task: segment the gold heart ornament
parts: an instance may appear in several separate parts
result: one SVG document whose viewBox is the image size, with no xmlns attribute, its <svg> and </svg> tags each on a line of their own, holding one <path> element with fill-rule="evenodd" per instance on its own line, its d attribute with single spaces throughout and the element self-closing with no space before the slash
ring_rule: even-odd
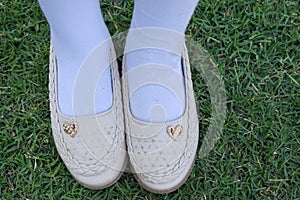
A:
<svg viewBox="0 0 300 200">
<path fill-rule="evenodd" d="M 171 126 L 168 126 L 166 130 L 169 136 L 175 141 L 176 141 L 176 140 L 182 133 L 182 129 L 183 129 L 181 125 L 177 125 L 175 128 Z"/>
<path fill-rule="evenodd" d="M 65 133 L 69 135 L 73 138 L 74 138 L 78 131 L 78 125 L 75 121 L 74 123 L 66 124 L 67 123 L 63 124 L 63 129 Z"/>
</svg>

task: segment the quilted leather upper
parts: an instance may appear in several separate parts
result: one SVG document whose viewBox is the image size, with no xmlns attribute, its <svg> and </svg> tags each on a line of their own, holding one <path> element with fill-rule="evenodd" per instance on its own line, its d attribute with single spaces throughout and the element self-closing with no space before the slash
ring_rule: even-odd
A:
<svg viewBox="0 0 300 200">
<path fill-rule="evenodd" d="M 186 176 L 193 163 L 197 149 L 198 139 L 198 121 L 194 96 L 189 62 L 186 47 L 183 56 L 183 68 L 185 81 L 186 103 L 185 111 L 182 117 L 174 121 L 162 123 L 150 123 L 141 121 L 133 117 L 130 111 L 128 83 L 128 76 L 125 72 L 125 62 L 123 59 L 123 74 L 122 81 L 124 102 L 125 118 L 128 152 L 132 168 L 141 181 L 144 183 L 158 184 L 169 183 L 177 179 L 185 179 L 182 177 Z M 180 124 L 183 128 L 182 133 L 175 141 L 168 134 L 166 130 L 168 126 L 175 127 Z"/>
<path fill-rule="evenodd" d="M 102 173 L 109 168 L 112 168 L 117 171 L 122 171 L 121 167 L 124 164 L 116 165 L 119 161 L 124 160 L 120 157 L 126 157 L 123 118 L 123 110 L 121 99 L 120 85 L 117 64 L 115 60 L 115 55 L 113 49 L 111 49 L 112 58 L 111 65 L 111 71 L 113 82 L 113 104 L 110 110 L 94 116 L 84 117 L 70 117 L 62 115 L 58 108 L 57 99 L 57 81 L 55 52 L 51 45 L 50 52 L 49 93 L 50 103 L 52 131 L 55 143 L 58 151 L 65 164 L 73 175 L 91 176 L 98 175 Z M 74 122 L 78 123 L 78 133 L 73 137 L 65 133 L 63 127 L 64 124 L 72 123 Z"/>
</svg>

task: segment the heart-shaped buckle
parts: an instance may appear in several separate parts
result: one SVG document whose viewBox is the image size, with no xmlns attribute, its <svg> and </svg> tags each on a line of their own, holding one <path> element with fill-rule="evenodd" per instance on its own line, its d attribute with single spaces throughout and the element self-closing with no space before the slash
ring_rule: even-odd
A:
<svg viewBox="0 0 300 200">
<path fill-rule="evenodd" d="M 78 125 L 77 122 L 73 122 L 75 123 L 65 124 L 67 123 L 63 124 L 63 129 L 65 133 L 69 135 L 73 138 L 74 138 L 77 133 L 78 129 Z"/>
<path fill-rule="evenodd" d="M 175 128 L 171 126 L 168 126 L 166 130 L 169 136 L 175 141 L 176 141 L 176 140 L 182 133 L 182 129 L 183 129 L 181 125 L 177 125 Z"/>
</svg>

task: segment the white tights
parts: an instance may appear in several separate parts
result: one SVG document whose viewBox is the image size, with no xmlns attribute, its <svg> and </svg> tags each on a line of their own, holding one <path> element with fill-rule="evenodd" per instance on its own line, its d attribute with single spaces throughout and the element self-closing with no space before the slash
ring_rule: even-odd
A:
<svg viewBox="0 0 300 200">
<path fill-rule="evenodd" d="M 66 115 L 74 115 L 72 104 L 73 91 L 77 74 L 83 61 L 96 46 L 111 36 L 109 33 L 103 19 L 98 0 L 39 0 L 40 5 L 49 23 L 51 31 L 51 38 L 56 53 L 58 65 L 58 101 L 61 112 Z M 131 30 L 151 27 L 159 29 L 166 29 L 179 35 L 183 36 L 189 21 L 199 0 L 135 0 L 134 4 L 134 12 L 131 26 Z M 134 92 L 130 99 L 130 103 L 132 114 L 137 118 L 144 121 L 167 121 L 175 119 L 181 116 L 184 110 L 185 105 L 184 94 L 184 87 L 178 87 L 176 94 L 161 85 L 158 78 L 155 82 L 143 86 Z M 147 48 L 129 52 L 126 54 L 126 69 L 130 75 L 130 71 L 141 65 L 162 65 L 171 69 L 179 75 L 182 75 L 181 60 L 181 56 L 161 49 Z M 95 105 L 94 109 L 83 110 L 75 115 L 85 116 L 103 112 L 109 109 L 112 104 L 112 92 L 111 77 L 109 66 L 101 66 L 106 69 L 104 73 L 99 79 L 96 89 L 91 89 L 95 96 Z M 176 83 L 180 86 L 184 84 L 182 77 L 178 76 Z M 162 108 L 164 112 L 163 117 L 159 117 L 155 110 L 161 112 Z M 148 40 L 156 40 L 159 35 L 152 36 Z M 159 38 L 163 43 L 165 38 L 170 40 L 171 36 Z M 107 50 L 107 54 L 100 57 L 109 57 L 109 50 Z M 143 37 L 149 37 L 146 33 Z"/>
</svg>

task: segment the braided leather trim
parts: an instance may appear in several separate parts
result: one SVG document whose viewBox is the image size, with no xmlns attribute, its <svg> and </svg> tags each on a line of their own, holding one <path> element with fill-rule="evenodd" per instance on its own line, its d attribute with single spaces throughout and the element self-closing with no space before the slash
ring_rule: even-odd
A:
<svg viewBox="0 0 300 200">
<path fill-rule="evenodd" d="M 113 77 L 114 104 L 116 104 L 116 110 L 115 121 L 118 126 L 113 128 L 114 138 L 111 146 L 107 154 L 103 157 L 102 161 L 105 160 L 105 162 L 101 162 L 96 159 L 89 161 L 89 163 L 83 163 L 72 156 L 68 150 L 65 142 L 63 137 L 63 133 L 61 129 L 61 124 L 58 118 L 58 111 L 55 87 L 56 87 L 56 80 L 55 76 L 56 72 L 56 59 L 54 49 L 51 43 L 50 49 L 49 82 L 49 94 L 51 115 L 51 119 L 52 131 L 56 146 L 61 157 L 64 162 L 69 169 L 78 174 L 83 175 L 90 176 L 101 173 L 102 171 L 106 170 L 108 165 L 116 159 L 120 148 L 124 142 L 124 136 L 122 128 L 123 127 L 122 112 L 122 108 L 120 98 L 116 98 L 121 96 L 120 87 L 120 83 L 117 77 L 119 77 L 117 69 L 116 65 L 116 61 L 111 62 L 112 79 Z M 111 49 L 111 54 L 114 59 L 115 57 L 115 52 Z"/>
</svg>

